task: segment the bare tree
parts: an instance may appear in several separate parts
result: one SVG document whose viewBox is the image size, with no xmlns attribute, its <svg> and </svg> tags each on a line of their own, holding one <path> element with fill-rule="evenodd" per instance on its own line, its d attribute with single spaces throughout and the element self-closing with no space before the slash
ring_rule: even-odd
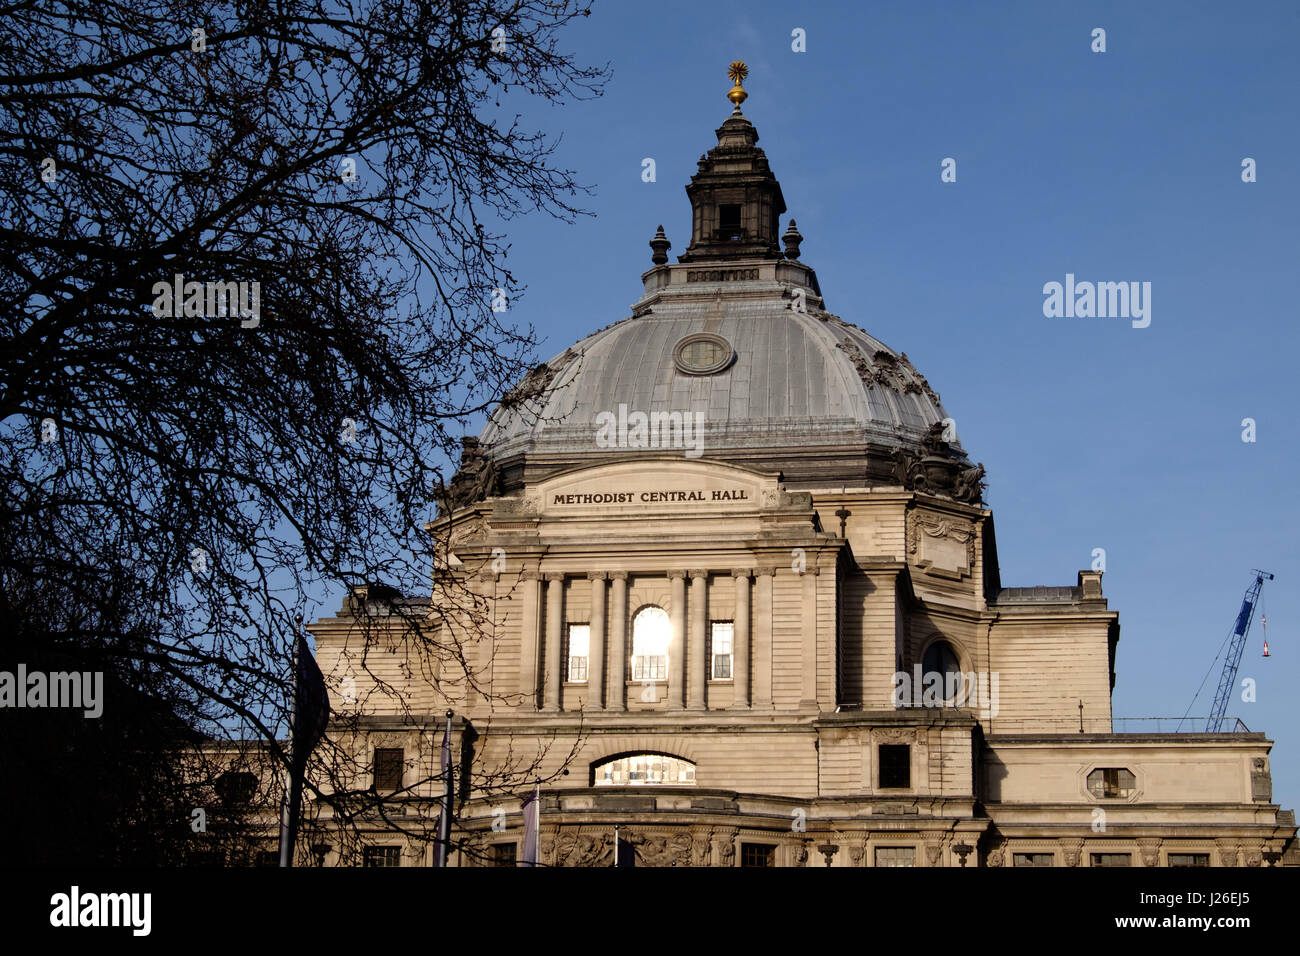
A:
<svg viewBox="0 0 1300 956">
<path fill-rule="evenodd" d="M 524 127 L 511 107 L 540 99 L 562 102 L 599 93 L 607 70 L 578 65 L 558 44 L 565 25 L 589 11 L 581 0 L 416 0 L 213 2 L 208 0 L 36 0 L 4 4 L 0 25 L 0 311 L 6 342 L 0 365 L 0 483 L 6 548 L 0 555 L 4 606 L 38 608 L 21 598 L 56 583 L 88 629 L 82 643 L 128 670 L 141 661 L 194 698 L 183 718 L 208 737 L 255 736 L 279 760 L 295 612 L 322 589 L 384 580 L 403 594 L 427 594 L 434 541 L 424 528 L 470 418 L 500 399 L 528 367 L 534 330 L 513 323 L 509 309 L 522 290 L 506 266 L 505 221 L 534 209 L 568 220 L 584 187 L 552 163 L 553 137 Z M 424 610 L 383 622 L 383 640 L 398 639 L 410 661 L 464 657 L 465 631 L 430 623 Z M 125 643 L 94 632 L 126 589 L 149 620 Z M 462 605 L 473 623 L 474 597 L 448 586 L 436 601 Z M 343 793 L 353 768 L 325 767 L 336 779 L 320 793 Z"/>
</svg>

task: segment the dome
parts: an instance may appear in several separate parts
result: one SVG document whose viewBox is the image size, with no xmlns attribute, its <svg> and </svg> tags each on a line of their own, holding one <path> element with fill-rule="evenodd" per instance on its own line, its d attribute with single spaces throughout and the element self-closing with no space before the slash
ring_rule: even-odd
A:
<svg viewBox="0 0 1300 956">
<path fill-rule="evenodd" d="M 716 132 L 719 144 L 704 155 L 686 190 L 692 209 L 691 241 L 677 263 L 668 262 L 670 243 L 661 226 L 650 242 L 652 267 L 642 275 L 644 293 L 628 317 L 594 333 L 533 369 L 502 401 L 477 440 L 468 439 L 456 498 L 509 493 L 556 470 L 593 464 L 593 460 L 670 454 L 725 461 L 772 473 L 804 487 L 891 485 L 973 501 L 981 499 L 983 468 L 971 468 L 937 394 L 905 356 L 827 310 L 815 272 L 799 258 L 802 238 L 793 219 L 779 232 L 786 201 L 751 124 L 737 108 Z"/>
<path fill-rule="evenodd" d="M 516 456 L 602 454 L 613 450 L 597 440 L 604 414 L 644 412 L 649 417 L 691 414 L 703 424 L 702 457 L 760 459 L 786 448 L 866 448 L 868 444 L 918 447 L 931 428 L 948 418 L 937 395 L 907 359 L 857 327 L 813 306 L 814 295 L 803 289 L 804 312 L 790 284 L 772 278 L 717 284 L 697 283 L 657 290 L 634 308 L 634 315 L 593 334 L 536 368 L 495 412 L 479 440 L 500 464 Z M 626 453 L 663 450 L 625 442 L 616 449 Z M 702 352 L 718 367 L 690 365 L 690 356 Z"/>
</svg>

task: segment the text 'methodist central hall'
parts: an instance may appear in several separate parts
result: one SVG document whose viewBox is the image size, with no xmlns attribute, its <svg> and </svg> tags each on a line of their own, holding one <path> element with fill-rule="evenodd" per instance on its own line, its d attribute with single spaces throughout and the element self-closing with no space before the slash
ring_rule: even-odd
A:
<svg viewBox="0 0 1300 956">
<path fill-rule="evenodd" d="M 1268 738 L 1262 733 L 1116 733 L 1110 704 L 1120 623 L 1103 596 L 1101 572 L 1083 571 L 1061 587 L 1005 587 L 999 577 L 993 515 L 983 502 L 983 468 L 969 459 L 936 392 L 909 359 L 831 311 L 813 269 L 801 259 L 801 237 L 766 157 L 753 124 L 742 113 L 744 65 L 733 64 L 732 111 L 690 181 L 691 239 L 674 263 L 661 226 L 632 312 L 533 369 L 471 442 L 434 528 L 448 545 L 430 595 L 404 599 L 465 652 L 419 663 L 366 644 L 365 616 L 375 595 L 358 588 L 338 614 L 311 625 L 336 713 L 360 716 L 356 747 L 382 787 L 395 791 L 436 774 L 448 708 L 458 769 L 451 866 L 523 863 L 523 799 L 535 785 L 507 772 L 540 757 L 539 866 L 611 866 L 618 825 L 620 863 L 641 866 L 1257 866 L 1294 858 L 1295 817 L 1272 802 Z M 430 865 L 431 847 L 377 823 L 361 854 L 332 850 L 327 865 Z M 448 581 L 475 596 L 478 612 L 438 600 Z M 436 806 L 436 781 L 409 797 L 413 804 Z"/>
</svg>

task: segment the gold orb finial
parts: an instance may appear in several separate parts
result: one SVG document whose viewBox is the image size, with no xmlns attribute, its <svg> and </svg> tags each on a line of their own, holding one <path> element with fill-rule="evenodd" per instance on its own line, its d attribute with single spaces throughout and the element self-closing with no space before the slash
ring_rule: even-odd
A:
<svg viewBox="0 0 1300 956">
<path fill-rule="evenodd" d="M 732 89 L 728 92 L 727 97 L 733 104 L 736 112 L 739 112 L 741 103 L 746 100 L 748 95 L 741 84 L 748 74 L 748 68 L 742 60 L 732 61 L 728 69 L 728 76 L 734 83 Z"/>
</svg>

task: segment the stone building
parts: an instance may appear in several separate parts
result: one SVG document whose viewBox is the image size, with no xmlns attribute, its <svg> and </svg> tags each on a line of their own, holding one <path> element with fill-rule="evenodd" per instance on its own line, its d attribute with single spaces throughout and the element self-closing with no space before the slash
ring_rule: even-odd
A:
<svg viewBox="0 0 1300 956">
<path fill-rule="evenodd" d="M 461 657 L 420 663 L 370 648 L 357 623 L 377 599 L 361 590 L 312 629 L 338 713 L 359 715 L 357 745 L 389 789 L 435 772 L 444 712 L 450 708 L 457 765 L 470 771 L 457 795 L 452 866 L 519 859 L 524 783 L 493 791 L 475 784 L 514 760 L 541 754 L 541 865 L 611 865 L 619 826 L 621 862 L 639 865 L 786 866 L 1092 866 L 1259 865 L 1289 856 L 1297 828 L 1271 799 L 1268 739 L 1261 733 L 1118 732 L 1110 710 L 1119 622 L 1092 570 L 1063 587 L 1005 587 L 999 577 L 993 514 L 983 501 L 983 467 L 970 461 L 936 392 L 905 355 L 830 311 L 793 219 L 780 229 L 787 202 L 741 106 L 743 67 L 729 96 L 735 105 L 687 187 L 691 240 L 675 263 L 661 226 L 631 315 L 594 333 L 532 371 L 467 446 L 447 507 L 432 525 L 447 543 L 435 577 L 467 587 L 484 609 L 476 616 L 423 599 L 401 599 L 448 633 L 481 625 Z M 427 866 L 428 849 L 376 826 L 375 860 Z"/>
</svg>

